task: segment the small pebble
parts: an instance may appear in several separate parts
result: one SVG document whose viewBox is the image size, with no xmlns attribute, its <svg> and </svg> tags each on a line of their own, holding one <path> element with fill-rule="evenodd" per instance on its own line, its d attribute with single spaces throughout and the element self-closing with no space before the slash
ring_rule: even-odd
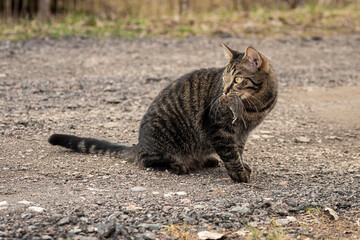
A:
<svg viewBox="0 0 360 240">
<path fill-rule="evenodd" d="M 133 187 L 132 186 L 131 191 L 136 192 L 140 192 L 145 191 L 148 189 L 145 187 Z"/>
<path fill-rule="evenodd" d="M 70 223 L 70 218 L 69 217 L 65 217 L 61 219 L 60 219 L 57 224 L 57 225 L 62 226 L 60 225 L 65 225 L 69 223 Z"/>
<path fill-rule="evenodd" d="M 220 233 L 207 231 L 202 231 L 197 234 L 200 240 L 201 239 L 206 240 L 206 239 L 215 240 L 220 239 L 225 235 Z"/>
<path fill-rule="evenodd" d="M 293 140 L 297 143 L 309 143 L 310 141 L 310 139 L 306 137 L 302 136 L 296 138 Z"/>
<path fill-rule="evenodd" d="M 187 198 L 183 199 L 181 199 L 180 202 L 184 204 L 190 204 L 191 202 L 191 200 Z"/>
<path fill-rule="evenodd" d="M 229 212 L 236 213 L 240 213 L 242 215 L 249 214 L 251 211 L 251 209 L 245 206 L 234 206 L 236 207 L 232 207 L 229 211 Z"/>
<path fill-rule="evenodd" d="M 30 205 L 32 202 L 25 200 L 20 201 L 18 202 L 19 204 Z"/>
<path fill-rule="evenodd" d="M 187 193 L 182 191 L 178 191 L 180 192 L 176 192 L 175 194 L 181 196 L 187 195 Z"/>
<path fill-rule="evenodd" d="M 279 182 L 279 186 L 286 186 L 287 184 L 287 182 Z"/>
<path fill-rule="evenodd" d="M 44 208 L 35 206 L 32 206 L 28 208 L 28 210 L 40 213 L 44 211 Z"/>
<path fill-rule="evenodd" d="M 170 197 L 176 195 L 180 196 L 184 196 L 188 194 L 187 193 L 182 191 L 178 191 L 180 192 L 172 192 L 166 193 L 165 192 L 164 197 Z"/>
<path fill-rule="evenodd" d="M 286 218 L 287 220 L 292 221 L 292 222 L 297 220 L 295 217 L 291 216 L 287 216 Z"/>
<path fill-rule="evenodd" d="M 277 225 L 281 225 L 282 226 L 286 225 L 290 223 L 290 220 L 286 219 L 276 219 L 275 222 Z"/>
<path fill-rule="evenodd" d="M 207 207 L 204 205 L 194 205 L 194 207 L 192 207 L 196 210 L 197 209 L 204 209 Z"/>
</svg>

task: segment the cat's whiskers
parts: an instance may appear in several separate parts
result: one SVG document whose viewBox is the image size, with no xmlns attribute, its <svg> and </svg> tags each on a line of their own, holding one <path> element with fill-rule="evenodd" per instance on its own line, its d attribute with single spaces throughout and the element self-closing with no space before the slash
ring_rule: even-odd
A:
<svg viewBox="0 0 360 240">
<path fill-rule="evenodd" d="M 207 107 L 205 109 L 209 108 L 210 107 L 211 107 L 210 110 L 211 113 L 211 110 L 215 101 L 216 101 L 224 94 L 220 94 L 217 96 L 212 100 L 211 101 Z"/>
<path fill-rule="evenodd" d="M 213 107 L 214 109 L 215 104 L 217 105 L 214 113 L 215 119 L 216 120 L 217 113 L 219 106 L 220 96 L 221 98 L 222 94 L 219 94 L 217 97 L 212 100 L 207 108 L 210 106 L 209 115 L 209 117 L 212 113 Z"/>
<path fill-rule="evenodd" d="M 240 106 L 239 108 L 240 110 L 238 111 L 243 110 L 246 112 L 247 112 L 247 111 L 243 102 L 241 99 L 241 96 L 236 96 L 236 98 Z"/>
<path fill-rule="evenodd" d="M 263 105 L 265 104 L 256 97 L 252 95 L 253 96 L 251 96 L 247 99 L 253 98 L 258 101 L 261 105 Z"/>
<path fill-rule="evenodd" d="M 252 102 L 249 98 L 245 98 L 245 99 L 249 104 L 250 106 L 250 102 L 255 109 L 257 113 L 259 112 L 256 106 L 253 102 L 253 100 Z"/>
<path fill-rule="evenodd" d="M 237 97 L 235 98 L 238 104 L 239 105 L 240 105 L 245 112 L 247 112 L 245 107 L 240 97 L 239 96 L 235 96 Z M 240 116 L 244 125 L 245 128 L 247 128 L 247 125 L 241 113 Z"/>
</svg>

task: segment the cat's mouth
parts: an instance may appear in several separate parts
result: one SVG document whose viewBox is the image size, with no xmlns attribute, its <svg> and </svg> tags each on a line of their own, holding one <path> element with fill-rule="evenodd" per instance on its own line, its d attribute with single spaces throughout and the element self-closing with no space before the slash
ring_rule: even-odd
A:
<svg viewBox="0 0 360 240">
<path fill-rule="evenodd" d="M 231 105 L 231 103 L 235 100 L 235 96 L 232 95 L 228 95 L 222 94 L 219 99 L 219 103 L 223 106 L 227 106 Z"/>
<path fill-rule="evenodd" d="M 242 102 L 242 95 L 238 96 L 239 95 L 227 95 L 223 94 L 219 99 L 219 101 L 220 105 L 227 108 L 231 111 L 232 117 L 232 124 L 236 124 L 235 123 L 241 115 L 243 113 L 244 107 L 243 103 Z"/>
</svg>

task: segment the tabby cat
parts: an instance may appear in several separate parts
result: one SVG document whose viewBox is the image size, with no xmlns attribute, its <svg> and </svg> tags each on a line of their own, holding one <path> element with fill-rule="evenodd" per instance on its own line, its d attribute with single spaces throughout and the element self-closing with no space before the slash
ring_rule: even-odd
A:
<svg viewBox="0 0 360 240">
<path fill-rule="evenodd" d="M 150 167 L 160 169 L 168 169 L 178 174 L 182 174 L 205 167 L 217 166 L 219 157 L 223 162 L 230 177 L 237 182 L 249 182 L 251 170 L 249 166 L 243 162 L 242 155 L 245 143 L 250 132 L 263 121 L 266 116 L 274 107 L 277 97 L 277 85 L 274 72 L 269 62 L 265 57 L 252 47 L 248 47 L 244 54 L 234 50 L 223 44 L 225 51 L 229 58 L 228 64 L 223 68 L 213 68 L 197 70 L 181 77 L 162 90 L 152 103 L 141 121 L 138 140 L 138 144 L 131 147 L 90 138 L 83 138 L 70 135 L 54 134 L 49 138 L 49 142 L 54 145 L 59 145 L 73 150 L 77 152 L 105 154 L 131 159 L 144 167 Z"/>
</svg>

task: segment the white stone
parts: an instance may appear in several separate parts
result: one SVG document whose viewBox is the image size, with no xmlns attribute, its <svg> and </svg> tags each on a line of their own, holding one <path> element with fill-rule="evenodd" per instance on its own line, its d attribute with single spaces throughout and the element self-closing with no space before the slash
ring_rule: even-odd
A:
<svg viewBox="0 0 360 240">
<path fill-rule="evenodd" d="M 302 136 L 295 138 L 295 142 L 298 143 L 309 143 L 310 141 L 310 139 L 306 137 Z"/>
<path fill-rule="evenodd" d="M 268 202 L 270 202 L 274 200 L 273 198 L 263 198 L 263 201 Z"/>
<path fill-rule="evenodd" d="M 6 201 L 1 201 L 0 203 L 0 207 L 4 207 L 8 205 L 8 202 Z"/>
<path fill-rule="evenodd" d="M 105 123 L 104 126 L 106 128 L 114 128 L 119 126 L 119 123 L 117 122 L 107 122 L 109 123 Z"/>
<path fill-rule="evenodd" d="M 197 209 L 204 209 L 207 207 L 204 205 L 194 205 L 194 207 L 192 208 Z"/>
<path fill-rule="evenodd" d="M 32 202 L 25 200 L 21 200 L 23 201 L 18 201 L 19 204 L 30 205 Z"/>
<path fill-rule="evenodd" d="M 224 235 L 224 234 L 213 232 L 206 231 L 202 231 L 197 234 L 199 238 L 200 239 L 204 240 L 208 239 L 212 240 L 221 239 Z"/>
<path fill-rule="evenodd" d="M 290 220 L 286 219 L 276 219 L 275 222 L 277 225 L 282 225 L 280 226 L 286 225 L 290 223 Z"/>
<path fill-rule="evenodd" d="M 262 134 L 261 137 L 265 139 L 274 137 L 274 136 L 266 134 Z"/>
<path fill-rule="evenodd" d="M 35 206 L 32 206 L 28 208 L 30 211 L 39 212 L 40 213 L 44 211 L 44 208 Z"/>
<path fill-rule="evenodd" d="M 144 187 L 133 187 L 132 186 L 131 191 L 138 192 L 145 191 L 148 189 Z"/>
<path fill-rule="evenodd" d="M 187 195 L 187 193 L 182 191 L 178 191 L 180 192 L 172 192 L 166 193 L 165 192 L 164 197 L 172 197 L 174 195 L 183 196 Z"/>
<path fill-rule="evenodd" d="M 127 210 L 132 211 L 140 210 L 143 208 L 141 207 L 140 207 L 134 204 L 130 204 L 130 205 L 123 207 Z"/>
<path fill-rule="evenodd" d="M 191 200 L 187 198 L 183 198 L 185 199 L 181 199 L 180 202 L 183 204 L 190 204 L 191 202 Z"/>
<path fill-rule="evenodd" d="M 176 192 L 175 194 L 181 196 L 187 195 L 187 193 L 182 191 L 178 191 L 180 192 Z"/>
<path fill-rule="evenodd" d="M 260 139 L 260 136 L 258 135 L 254 135 L 256 134 L 250 136 L 252 137 L 250 138 L 255 139 Z"/>
<path fill-rule="evenodd" d="M 174 193 L 172 192 L 168 192 L 170 193 L 166 193 L 165 192 L 164 197 L 170 197 L 174 195 Z"/>
<path fill-rule="evenodd" d="M 328 207 L 327 206 L 324 210 L 327 215 L 331 218 L 336 221 L 340 218 L 339 217 L 336 212 L 332 209 Z"/>
<path fill-rule="evenodd" d="M 297 220 L 295 217 L 291 216 L 287 216 L 286 218 L 287 220 L 292 221 L 292 222 Z"/>
</svg>

